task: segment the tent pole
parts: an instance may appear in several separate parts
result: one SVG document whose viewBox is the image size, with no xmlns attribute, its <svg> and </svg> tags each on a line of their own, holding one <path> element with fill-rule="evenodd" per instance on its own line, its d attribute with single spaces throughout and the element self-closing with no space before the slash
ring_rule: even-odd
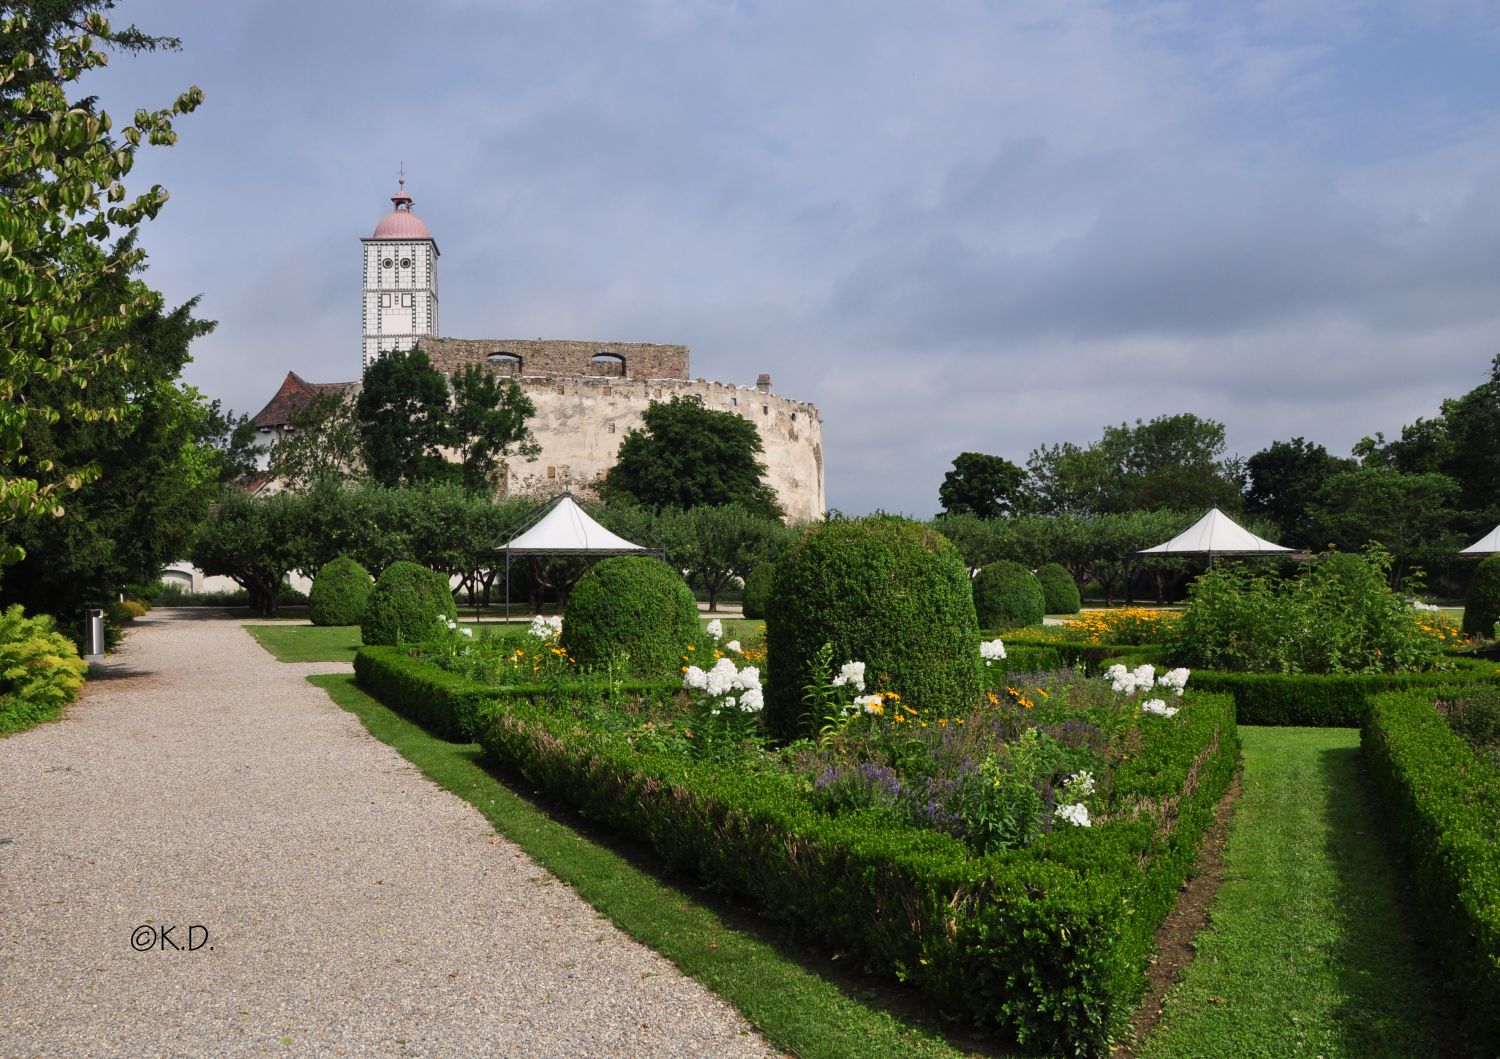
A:
<svg viewBox="0 0 1500 1059">
<path fill-rule="evenodd" d="M 508 546 L 506 552 L 506 614 L 505 623 L 509 626 L 511 617 L 510 594 L 511 570 L 511 564 L 512 556 Z"/>
</svg>

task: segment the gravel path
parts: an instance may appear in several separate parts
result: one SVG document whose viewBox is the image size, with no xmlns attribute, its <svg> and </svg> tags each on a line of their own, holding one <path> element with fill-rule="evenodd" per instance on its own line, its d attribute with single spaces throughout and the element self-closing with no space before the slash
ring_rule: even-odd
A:
<svg viewBox="0 0 1500 1059">
<path fill-rule="evenodd" d="M 237 623 L 154 613 L 138 623 L 124 647 L 60 720 L 0 741 L 0 1036 L 3 1056 L 567 1056 L 763 1056 L 775 1054 L 726 1003 L 623 934 L 491 828 L 473 808 L 435 786 L 303 678 L 347 666 L 276 663 Z M 170 926 L 169 947 L 132 948 Z"/>
</svg>

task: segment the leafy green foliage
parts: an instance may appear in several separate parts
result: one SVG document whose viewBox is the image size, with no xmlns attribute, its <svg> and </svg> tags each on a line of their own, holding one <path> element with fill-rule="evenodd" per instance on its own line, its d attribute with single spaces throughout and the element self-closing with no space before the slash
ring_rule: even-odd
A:
<svg viewBox="0 0 1500 1059">
<path fill-rule="evenodd" d="M 768 561 L 756 565 L 745 579 L 742 600 L 742 610 L 745 618 L 764 619 L 775 575 L 776 567 L 774 562 Z"/>
<path fill-rule="evenodd" d="M 195 86 L 166 109 L 137 111 L 133 122 L 121 130 L 123 145 L 111 138 L 112 120 L 88 101 L 68 98 L 80 79 L 109 61 L 97 44 L 139 48 L 161 44 L 132 31 L 116 36 L 95 5 L 74 4 L 41 11 L 37 25 L 8 7 L 0 26 L 0 188 L 0 238 L 6 248 L 0 260 L 0 440 L 0 520 L 59 512 L 63 495 L 98 477 L 99 468 L 91 462 L 61 464 L 28 452 L 27 437 L 35 422 L 108 419 L 121 414 L 107 389 L 97 396 L 91 384 L 106 373 L 130 370 L 135 354 L 127 335 L 139 319 L 160 307 L 160 295 L 141 284 L 120 282 L 143 264 L 144 254 L 131 238 L 117 238 L 156 216 L 168 195 L 159 185 L 131 199 L 123 186 L 140 144 L 168 145 L 174 142 L 173 120 L 196 109 L 203 95 Z M 0 558 L 18 558 L 17 546 L 0 545 Z"/>
<path fill-rule="evenodd" d="M 1463 631 L 1472 635 L 1487 637 L 1494 635 L 1495 623 L 1500 620 L 1500 555 L 1492 555 L 1481 560 L 1469 585 L 1463 617 Z"/>
<path fill-rule="evenodd" d="M 248 592 L 250 608 L 261 615 L 274 615 L 279 602 L 282 584 L 289 571 L 301 567 L 306 552 L 305 501 L 286 492 L 266 497 L 252 497 L 238 490 L 228 490 L 201 529 L 190 553 L 191 561 L 209 575 L 228 576 Z"/>
<path fill-rule="evenodd" d="M 1368 769 L 1392 819 L 1389 833 L 1397 838 L 1413 865 L 1419 899 L 1411 903 L 1419 910 L 1434 941 L 1433 952 L 1449 984 L 1464 1000 L 1465 1026 L 1476 1055 L 1500 1052 L 1500 1009 L 1493 1001 L 1500 993 L 1500 846 L 1496 842 L 1496 821 L 1500 819 L 1500 769 L 1475 757 L 1474 751 L 1453 733 L 1433 708 L 1433 694 L 1414 692 L 1377 698 L 1363 727 L 1361 743 Z"/>
<path fill-rule="evenodd" d="M 365 476 L 364 443 L 354 401 L 345 394 L 321 394 L 289 417 L 288 430 L 272 447 L 267 470 L 268 475 L 284 482 L 289 489 L 304 490 L 325 479 L 346 482 L 357 481 Z"/>
<path fill-rule="evenodd" d="M 1026 473 L 1021 467 L 1001 457 L 965 451 L 956 457 L 939 490 L 939 501 L 944 511 L 950 514 L 971 514 L 982 519 L 991 519 L 1014 513 L 1023 506 Z"/>
<path fill-rule="evenodd" d="M 314 626 L 353 626 L 362 622 L 374 583 L 368 571 L 356 561 L 346 556 L 340 556 L 330 561 L 318 570 L 309 593 L 309 618 Z"/>
<path fill-rule="evenodd" d="M 1449 528 L 1457 487 L 1452 479 L 1437 473 L 1411 474 L 1387 468 L 1364 468 L 1332 474 L 1325 482 L 1310 513 L 1329 546 L 1355 552 L 1376 542 L 1393 557 L 1388 570 L 1392 584 L 1398 584 L 1412 564 L 1428 565 L 1446 559 L 1456 547 Z"/>
<path fill-rule="evenodd" d="M 819 718 L 802 716 L 801 696 L 820 646 L 830 642 L 836 659 L 865 662 L 870 684 L 900 693 L 908 702 L 941 715 L 969 708 L 979 695 L 978 628 L 969 576 L 960 556 L 945 538 L 922 524 L 898 518 L 879 516 L 815 524 L 779 560 L 766 614 L 768 647 L 772 663 L 766 691 L 766 724 L 773 735 L 783 739 L 811 733 Z"/>
<path fill-rule="evenodd" d="M 1072 574 L 1060 563 L 1046 563 L 1036 570 L 1035 575 L 1043 590 L 1045 609 L 1047 614 L 1077 614 L 1081 609 L 1081 595 Z"/>
<path fill-rule="evenodd" d="M 1240 506 L 1239 463 L 1226 457 L 1224 424 L 1183 413 L 1106 428 L 1101 439 L 1084 448 L 1072 443 L 1037 448 L 1028 459 L 1029 488 L 1037 512 L 1088 515 L 1164 509 L 1191 512 L 1196 516 L 1212 505 L 1235 511 Z"/>
<path fill-rule="evenodd" d="M 1045 597 L 1041 583 L 1027 568 L 1018 563 L 1002 560 L 983 567 L 972 583 L 974 604 L 980 627 L 984 629 L 1002 630 L 1040 625 L 1046 612 Z"/>
<path fill-rule="evenodd" d="M 462 482 L 469 490 L 491 493 L 503 479 L 506 458 L 512 451 L 528 461 L 535 461 L 541 449 L 526 422 L 535 415 L 535 407 L 514 379 L 503 379 L 487 366 L 474 364 L 457 371 L 452 380 L 454 404 L 449 414 L 452 446 L 459 451 Z"/>
<path fill-rule="evenodd" d="M 1362 723 L 1374 697 L 1394 691 L 1415 688 L 1478 688 L 1498 680 L 1494 664 L 1459 659 L 1451 669 L 1422 673 L 1361 673 L 1327 674 L 1218 672 L 1204 669 L 1193 670 L 1192 684 L 1200 690 L 1233 695 L 1239 722 L 1248 725 L 1323 727 L 1355 727 Z"/>
<path fill-rule="evenodd" d="M 1195 581 L 1187 608 L 1174 628 L 1174 654 L 1182 664 L 1197 668 L 1258 673 L 1364 673 L 1418 671 L 1440 668 L 1444 663 L 1444 638 L 1424 628 L 1407 595 L 1393 591 L 1388 584 L 1390 555 L 1377 547 L 1363 554 L 1329 553 L 1306 563 L 1296 578 L 1278 583 L 1236 567 L 1217 566 Z"/>
<path fill-rule="evenodd" d="M 644 428 L 629 431 L 620 446 L 616 464 L 606 474 L 601 492 L 609 499 L 626 496 L 647 507 L 684 509 L 738 503 L 757 514 L 778 518 L 782 513 L 774 491 L 763 479 L 766 468 L 758 459 L 764 446 L 753 422 L 734 413 L 707 409 L 697 397 L 678 397 L 665 402 L 652 402 L 643 414 Z"/>
<path fill-rule="evenodd" d="M 1325 447 L 1297 437 L 1289 441 L 1277 441 L 1246 459 L 1247 487 L 1245 497 L 1245 512 L 1269 519 L 1278 529 L 1281 542 L 1307 548 L 1325 545 L 1327 541 L 1310 512 L 1329 479 L 1342 472 L 1355 469 L 1355 461 L 1331 456 Z"/>
<path fill-rule="evenodd" d="M 446 576 L 413 562 L 399 561 L 392 564 L 382 573 L 370 594 L 361 623 L 362 642 L 367 645 L 397 645 L 422 641 L 435 635 L 441 621 L 457 619 L 457 607 Z"/>
<path fill-rule="evenodd" d="M 62 706 L 71 701 L 84 680 L 87 667 L 70 639 L 56 631 L 53 619 L 47 615 L 25 616 L 22 606 L 13 605 L 0 612 L 0 734 L 18 731 L 55 716 Z"/>
<path fill-rule="evenodd" d="M 570 595 L 563 628 L 562 645 L 581 667 L 603 667 L 622 661 L 625 671 L 637 677 L 663 678 L 680 672 L 685 647 L 697 644 L 702 637 L 696 602 L 683 577 L 661 560 L 640 556 L 617 556 L 598 561 L 578 581 Z"/>
<path fill-rule="evenodd" d="M 439 450 L 450 442 L 452 434 L 449 422 L 449 387 L 446 377 L 432 365 L 425 352 L 417 349 L 386 353 L 368 365 L 355 407 L 366 466 L 371 480 L 380 485 L 394 486 L 453 479 L 457 470 Z"/>
</svg>

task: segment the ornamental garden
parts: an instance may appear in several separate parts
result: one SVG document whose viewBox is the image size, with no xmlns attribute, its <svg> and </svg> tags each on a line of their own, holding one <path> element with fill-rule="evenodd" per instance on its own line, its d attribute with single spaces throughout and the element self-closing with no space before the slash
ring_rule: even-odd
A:
<svg viewBox="0 0 1500 1059">
<path fill-rule="evenodd" d="M 1079 606 L 1074 583 L 1006 563 L 972 576 L 954 546 L 928 525 L 891 517 L 831 521 L 805 530 L 762 577 L 761 620 L 702 621 L 681 574 L 660 560 L 629 556 L 600 560 L 576 583 L 563 618 L 536 618 L 527 626 L 459 624 L 445 577 L 399 562 L 374 581 L 351 561 L 330 562 L 312 586 L 314 620 L 363 623 L 356 680 L 370 695 L 448 740 L 478 743 L 492 766 L 615 833 L 648 846 L 663 864 L 741 902 L 794 937 L 839 948 L 866 972 L 1027 1053 L 1104 1055 L 1123 1035 L 1144 994 L 1158 939 L 1237 771 L 1242 725 L 1361 728 L 1362 755 L 1413 881 L 1433 957 L 1461 1002 L 1463 1048 L 1491 1055 L 1500 1044 L 1500 909 L 1494 829 L 1500 816 L 1500 670 L 1451 617 L 1389 587 L 1389 557 L 1379 550 L 1316 557 L 1288 576 L 1249 564 L 1217 564 L 1195 580 L 1182 610 L 1124 608 L 1086 613 L 1044 628 L 1040 613 Z"/>
</svg>

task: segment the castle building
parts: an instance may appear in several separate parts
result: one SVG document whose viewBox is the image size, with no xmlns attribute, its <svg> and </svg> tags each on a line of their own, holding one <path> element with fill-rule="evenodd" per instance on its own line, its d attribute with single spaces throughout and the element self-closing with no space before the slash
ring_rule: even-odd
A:
<svg viewBox="0 0 1500 1059">
<path fill-rule="evenodd" d="M 735 413 L 755 423 L 762 440 L 766 477 L 791 521 L 819 520 L 825 511 L 821 420 L 817 407 L 772 393 L 770 376 L 762 373 L 752 387 L 692 378 L 687 347 L 679 345 L 534 339 L 460 339 L 438 337 L 437 244 L 424 222 L 414 215 L 403 177 L 391 211 L 361 243 L 363 263 L 361 371 L 386 352 L 420 347 L 448 377 L 469 364 L 481 364 L 498 374 L 514 378 L 537 408 L 529 424 L 542 452 L 531 462 L 512 457 L 506 468 L 504 494 L 548 498 L 566 490 L 587 497 L 616 460 L 619 444 L 630 430 L 643 425 L 642 414 L 652 402 L 694 395 L 708 408 Z M 359 383 L 310 383 L 290 371 L 276 394 L 254 418 L 259 443 L 266 449 L 287 432 L 289 419 L 322 393 L 357 393 Z"/>
</svg>

